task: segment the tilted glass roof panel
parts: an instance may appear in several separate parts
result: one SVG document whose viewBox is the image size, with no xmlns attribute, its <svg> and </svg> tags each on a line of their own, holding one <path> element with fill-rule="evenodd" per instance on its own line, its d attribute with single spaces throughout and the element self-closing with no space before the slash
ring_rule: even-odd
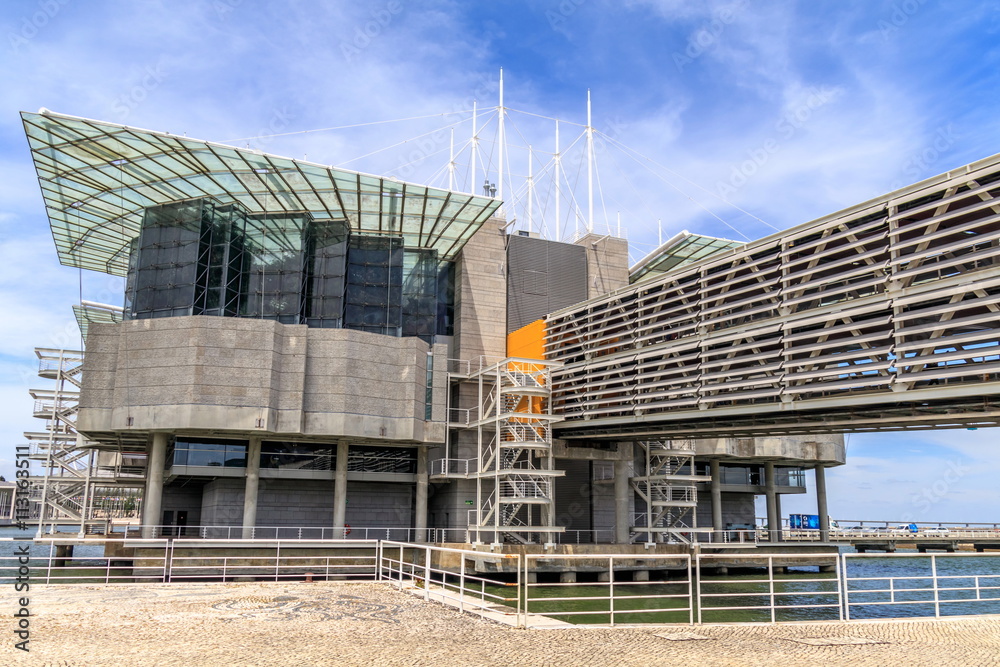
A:
<svg viewBox="0 0 1000 667">
<path fill-rule="evenodd" d="M 252 214 L 267 211 L 306 211 L 315 217 L 347 219 L 356 233 L 402 233 L 406 247 L 435 249 L 443 259 L 453 259 L 463 243 L 500 205 L 499 200 L 447 192 L 369 175 L 194 139 L 41 110 L 21 113 L 61 263 L 124 276 L 126 271 L 128 243 L 138 234 L 144 208 L 184 199 L 206 197 L 239 202 Z M 439 215 L 444 197 L 451 196 L 446 215 Z"/>
<path fill-rule="evenodd" d="M 122 323 L 122 313 L 118 311 L 82 305 L 73 305 L 73 310 L 83 339 L 86 340 L 88 333 L 90 324 L 97 323 Z"/>
<path fill-rule="evenodd" d="M 630 269 L 630 283 L 654 277 L 699 261 L 720 252 L 745 245 L 740 242 L 682 232 L 660 246 Z"/>
</svg>

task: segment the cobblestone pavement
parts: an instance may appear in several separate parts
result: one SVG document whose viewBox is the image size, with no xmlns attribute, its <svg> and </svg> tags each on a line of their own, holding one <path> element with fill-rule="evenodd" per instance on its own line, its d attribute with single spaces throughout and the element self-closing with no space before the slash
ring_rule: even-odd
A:
<svg viewBox="0 0 1000 667">
<path fill-rule="evenodd" d="M 1000 665 L 1000 619 L 990 618 L 943 621 L 870 622 L 737 626 L 681 626 L 668 628 L 523 630 L 496 624 L 376 583 L 257 583 L 168 585 L 144 587 L 83 587 L 53 586 L 31 591 L 30 654 L 15 648 L 10 614 L 0 650 L 0 664 L 69 666 L 276 665 L 664 665 L 852 665 Z"/>
</svg>

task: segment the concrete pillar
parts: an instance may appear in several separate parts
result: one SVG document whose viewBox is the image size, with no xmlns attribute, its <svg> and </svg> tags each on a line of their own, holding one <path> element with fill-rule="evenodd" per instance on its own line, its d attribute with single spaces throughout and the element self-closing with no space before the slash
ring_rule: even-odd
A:
<svg viewBox="0 0 1000 667">
<path fill-rule="evenodd" d="M 612 575 L 612 571 L 602 571 L 598 573 L 598 582 L 610 582 Z"/>
<path fill-rule="evenodd" d="M 633 581 L 650 581 L 650 570 L 636 570 L 634 572 Z"/>
<path fill-rule="evenodd" d="M 711 459 L 710 464 L 711 486 L 711 499 L 712 525 L 714 533 L 713 538 L 713 542 L 724 542 L 723 533 L 724 528 L 722 514 L 721 479 L 720 463 L 718 459 Z"/>
<path fill-rule="evenodd" d="M 577 572 L 573 571 L 566 572 L 560 572 L 560 583 L 577 583 Z"/>
<path fill-rule="evenodd" d="M 830 538 L 830 527 L 825 476 L 825 467 L 821 465 L 817 465 L 814 470 L 817 502 L 817 510 L 819 518 L 820 537 L 822 542 L 828 542 Z"/>
<path fill-rule="evenodd" d="M 777 496 L 776 491 L 775 468 L 774 463 L 770 462 L 765 464 L 765 481 L 766 509 L 769 541 L 777 541 L 780 537 L 780 523 L 776 501 Z"/>
<path fill-rule="evenodd" d="M 56 545 L 55 547 L 54 558 L 51 564 L 52 567 L 68 567 L 73 556 L 74 549 L 73 545 Z"/>
<path fill-rule="evenodd" d="M 334 537 L 338 539 L 345 537 L 343 532 L 346 522 L 347 484 L 347 468 L 349 452 L 349 443 L 342 442 L 338 444 L 336 459 L 334 498 Z"/>
<path fill-rule="evenodd" d="M 261 437 L 251 437 L 248 444 L 242 528 L 242 539 L 249 539 L 253 537 L 254 528 L 256 524 L 256 518 L 258 499 L 261 441 Z"/>
<path fill-rule="evenodd" d="M 428 496 L 429 479 L 428 474 L 428 446 L 419 446 L 417 453 L 416 488 L 414 512 L 415 542 L 425 542 L 427 538 Z"/>
<path fill-rule="evenodd" d="M 621 458 L 614 461 L 614 491 L 615 513 L 615 527 L 614 544 L 625 544 L 629 543 L 631 520 L 630 504 L 631 496 L 631 489 L 629 481 L 630 465 L 632 461 L 632 443 L 619 443 L 618 447 Z"/>
<path fill-rule="evenodd" d="M 781 494 L 775 493 L 775 504 L 776 514 L 778 522 L 777 525 L 778 535 L 777 539 L 782 541 L 783 535 L 782 526 L 783 528 L 782 519 Z"/>
<path fill-rule="evenodd" d="M 153 538 L 157 536 L 155 527 L 162 522 L 162 496 L 164 477 L 165 458 L 169 434 L 164 432 L 153 432 L 152 441 L 148 452 L 146 482 L 143 503 L 142 521 L 143 525 L 142 533 L 144 538 Z"/>
</svg>

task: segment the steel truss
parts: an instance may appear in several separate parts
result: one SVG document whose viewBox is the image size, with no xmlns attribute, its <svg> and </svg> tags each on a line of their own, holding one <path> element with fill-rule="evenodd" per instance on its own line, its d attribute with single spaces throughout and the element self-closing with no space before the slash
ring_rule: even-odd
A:
<svg viewBox="0 0 1000 667">
<path fill-rule="evenodd" d="M 1000 157 L 995 157 L 848 210 L 738 248 L 721 252 L 699 262 L 548 316 L 546 355 L 564 365 L 553 374 L 553 411 L 565 419 L 559 437 L 606 437 L 610 435 L 689 437 L 997 425 L 1000 416 L 1000 292 Z"/>
<path fill-rule="evenodd" d="M 83 366 L 83 352 L 40 348 L 35 350 L 39 361 L 39 377 L 54 381 L 54 389 L 32 389 L 28 391 L 34 400 L 34 416 L 45 421 L 41 431 L 23 433 L 29 444 L 29 458 L 41 466 L 41 474 L 31 476 L 31 518 L 38 521 L 38 533 L 55 532 L 57 526 L 77 525 L 81 536 L 98 528 L 106 530 L 111 520 L 138 516 L 141 509 L 141 493 L 145 471 L 145 453 L 136 451 L 100 451 L 77 431 L 76 424 Z"/>
<path fill-rule="evenodd" d="M 554 479 L 566 473 L 555 468 L 552 450 L 552 423 L 560 419 L 552 414 L 550 401 L 551 369 L 559 364 L 531 359 L 509 358 L 491 364 L 482 359 L 478 369 L 472 369 L 461 379 L 476 385 L 478 409 L 471 412 L 464 425 L 477 433 L 477 459 L 469 462 L 443 460 L 432 463 L 432 470 L 442 477 L 471 478 L 476 480 L 476 509 L 470 510 L 468 528 L 475 542 L 549 542 L 551 535 L 566 530 L 554 524 Z"/>
<path fill-rule="evenodd" d="M 638 522 L 631 529 L 633 539 L 644 532 L 648 543 L 662 541 L 691 543 L 691 535 L 697 528 L 697 483 L 711 481 L 711 477 L 696 474 L 694 465 L 695 447 L 693 442 L 684 440 L 672 441 L 638 441 L 644 464 L 644 474 L 630 478 L 630 484 L 641 500 L 645 503 L 646 511 L 637 517 L 643 525 Z"/>
</svg>

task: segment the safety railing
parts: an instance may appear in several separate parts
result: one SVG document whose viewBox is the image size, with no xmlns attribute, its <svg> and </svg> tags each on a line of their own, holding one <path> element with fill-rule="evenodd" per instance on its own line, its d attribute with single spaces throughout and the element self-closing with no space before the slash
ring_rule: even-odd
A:
<svg viewBox="0 0 1000 667">
<path fill-rule="evenodd" d="M 468 426 L 478 419 L 479 412 L 479 408 L 457 408 L 453 407 L 448 409 L 448 423 L 451 425 Z"/>
<path fill-rule="evenodd" d="M 400 589 L 417 592 L 427 601 L 434 600 L 455 606 L 460 612 L 468 612 L 519 626 L 523 625 L 521 601 L 521 556 L 517 554 L 501 554 L 400 542 L 382 541 L 378 568 L 380 580 L 388 582 Z M 508 564 L 506 576 L 487 576 L 475 564 L 485 562 Z"/>
<path fill-rule="evenodd" d="M 878 619 L 1000 614 L 1000 553 L 927 554 L 672 554 L 668 553 L 612 554 L 502 553 L 389 540 L 107 540 L 106 557 L 80 554 L 87 540 L 77 541 L 75 558 L 67 543 L 53 539 L 30 542 L 3 540 L 8 546 L 29 544 L 27 553 L 7 547 L 0 552 L 0 585 L 22 576 L 37 584 L 133 584 L 247 580 L 262 581 L 374 579 L 494 620 L 528 627 L 568 627 L 573 625 L 680 624 Z"/>
<path fill-rule="evenodd" d="M 724 614 L 727 620 L 766 622 L 817 620 L 825 614 L 801 614 L 805 610 L 826 612 L 827 620 L 843 620 L 844 616 L 841 601 L 840 559 L 834 554 L 825 557 L 821 554 L 698 554 L 696 558 L 698 574 L 696 591 L 698 624 L 706 621 L 705 615 Z M 813 576 L 797 575 L 791 578 L 787 575 L 787 567 L 806 566 L 812 567 L 825 560 L 831 561 L 820 566 L 833 567 L 835 571 L 829 577 L 820 572 Z M 757 572 L 763 565 L 763 574 L 731 578 L 727 576 L 729 569 L 743 569 L 754 568 Z M 706 570 L 714 571 L 717 575 L 710 578 L 703 576 Z"/>
<path fill-rule="evenodd" d="M 450 475 L 467 476 L 478 471 L 478 461 L 475 459 L 438 459 L 430 462 L 430 475 Z"/>
<path fill-rule="evenodd" d="M 929 616 L 932 608 L 934 618 L 964 613 L 981 613 L 984 606 L 994 607 L 993 613 L 1000 613 L 1000 553 L 908 554 L 890 554 L 843 554 L 844 610 L 846 619 L 879 617 L 888 612 L 896 616 Z M 859 564 L 879 563 L 878 571 L 867 572 Z M 976 572 L 976 566 L 987 566 L 988 573 Z M 901 563 L 906 563 L 906 572 L 897 571 Z M 887 563 L 892 570 L 885 573 Z M 897 612 L 886 611 L 895 607 Z"/>
<path fill-rule="evenodd" d="M 17 576 L 27 576 L 31 582 L 48 584 L 167 583 L 186 581 L 230 581 L 238 578 L 252 580 L 377 579 L 379 540 L 312 541 L 308 540 L 220 540 L 207 543 L 200 540 L 157 540 L 109 541 L 113 555 L 73 555 L 55 540 L 35 542 L 27 553 L 0 558 L 0 582 L 16 580 Z"/>
<path fill-rule="evenodd" d="M 645 623 L 694 623 L 692 557 L 688 554 L 655 556 L 564 554 L 524 554 L 520 579 L 524 583 L 524 615 L 528 626 L 539 624 L 539 617 L 564 621 L 578 619 L 589 625 L 615 625 Z M 650 579 L 650 571 L 654 567 L 658 572 L 670 571 L 671 577 L 661 580 Z M 580 583 L 578 578 L 581 571 L 597 580 Z M 553 578 L 548 581 L 538 581 L 542 572 Z"/>
<path fill-rule="evenodd" d="M 347 525 L 343 528 L 325 527 L 261 526 L 250 527 L 248 536 L 244 538 L 242 526 L 222 525 L 159 525 L 151 526 L 130 525 L 113 528 L 127 541 L 161 538 L 175 539 L 180 538 L 210 540 L 235 540 L 244 539 L 267 540 L 383 540 L 443 542 L 464 542 L 467 534 L 464 528 L 435 528 L 417 529 L 409 527 L 368 527 Z M 144 528 L 151 529 L 144 535 Z"/>
</svg>

